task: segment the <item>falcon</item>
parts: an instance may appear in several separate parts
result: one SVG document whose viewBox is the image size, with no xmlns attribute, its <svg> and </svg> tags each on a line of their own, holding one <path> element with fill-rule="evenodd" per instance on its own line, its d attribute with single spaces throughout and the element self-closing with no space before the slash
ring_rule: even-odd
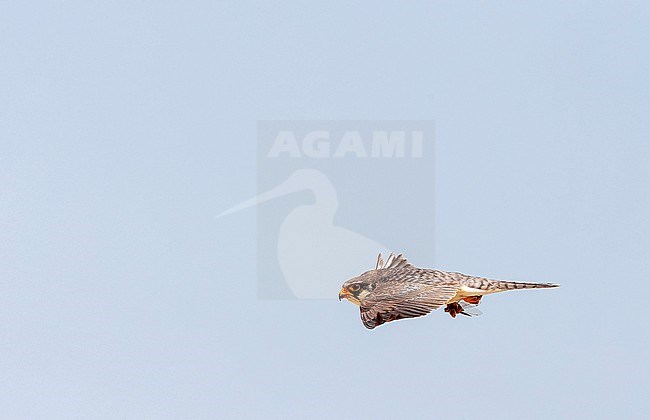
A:
<svg viewBox="0 0 650 420">
<path fill-rule="evenodd" d="M 466 309 L 468 305 L 478 305 L 483 295 L 513 290 L 549 288 L 558 287 L 558 284 L 546 283 L 533 283 L 504 281 L 466 275 L 461 273 L 419 268 L 408 262 L 402 254 L 396 255 L 391 253 L 385 263 L 380 253 L 375 268 L 345 282 L 339 293 L 339 300 L 346 299 L 360 307 L 361 320 L 366 328 L 372 329 L 384 323 L 405 318 L 411 318 L 423 316 L 446 304 L 445 311 L 454 318 L 459 314 L 471 316 Z"/>
</svg>

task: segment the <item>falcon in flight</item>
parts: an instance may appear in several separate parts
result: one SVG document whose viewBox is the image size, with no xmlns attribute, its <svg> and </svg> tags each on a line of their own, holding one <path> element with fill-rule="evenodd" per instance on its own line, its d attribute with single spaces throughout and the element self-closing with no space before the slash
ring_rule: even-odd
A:
<svg viewBox="0 0 650 420">
<path fill-rule="evenodd" d="M 397 255 L 391 253 L 385 263 L 380 253 L 375 268 L 345 282 L 339 293 L 339 300 L 344 298 L 359 306 L 361 318 L 365 327 L 370 329 L 387 322 L 405 318 L 420 317 L 446 304 L 445 311 L 455 318 L 457 314 L 469 315 L 465 309 L 468 304 L 477 306 L 483 295 L 512 290 L 546 288 L 558 287 L 560 285 L 548 283 L 530 283 L 503 281 L 471 276 L 455 272 L 448 272 L 430 269 L 417 268 L 407 261 L 401 254 Z"/>
</svg>

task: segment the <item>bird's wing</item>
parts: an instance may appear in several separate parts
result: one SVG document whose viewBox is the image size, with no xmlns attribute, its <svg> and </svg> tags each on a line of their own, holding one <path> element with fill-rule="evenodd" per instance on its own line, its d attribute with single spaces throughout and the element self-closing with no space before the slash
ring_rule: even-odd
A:
<svg viewBox="0 0 650 420">
<path fill-rule="evenodd" d="M 375 269 L 379 269 L 383 268 L 384 264 L 384 261 L 381 253 L 379 253 L 377 258 L 376 265 Z"/>
<path fill-rule="evenodd" d="M 397 254 L 391 253 L 383 266 L 378 268 L 386 268 L 384 269 L 393 268 L 408 268 L 413 267 L 411 263 L 401 254 Z"/>
<path fill-rule="evenodd" d="M 422 316 L 427 314 L 432 310 L 439 308 L 455 295 L 458 289 L 456 284 L 411 284 L 407 286 L 403 284 L 386 285 L 381 293 L 374 293 L 365 298 L 360 307 L 360 313 L 363 324 L 367 329 L 372 329 L 381 324 L 395 320 Z M 406 288 L 405 294 L 400 292 Z"/>
</svg>

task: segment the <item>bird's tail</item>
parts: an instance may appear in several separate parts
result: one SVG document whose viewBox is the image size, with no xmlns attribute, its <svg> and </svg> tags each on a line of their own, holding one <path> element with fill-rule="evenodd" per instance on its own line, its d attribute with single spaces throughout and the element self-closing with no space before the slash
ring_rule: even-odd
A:
<svg viewBox="0 0 650 420">
<path fill-rule="evenodd" d="M 547 283 L 518 282 L 495 280 L 478 277 L 470 277 L 464 282 L 466 286 L 473 288 L 491 292 L 526 289 L 550 288 L 559 287 L 559 284 Z"/>
<path fill-rule="evenodd" d="M 547 283 L 538 283 L 522 282 L 500 281 L 492 281 L 491 284 L 492 288 L 503 290 L 533 289 L 540 288 L 550 288 L 559 287 L 559 284 Z"/>
</svg>

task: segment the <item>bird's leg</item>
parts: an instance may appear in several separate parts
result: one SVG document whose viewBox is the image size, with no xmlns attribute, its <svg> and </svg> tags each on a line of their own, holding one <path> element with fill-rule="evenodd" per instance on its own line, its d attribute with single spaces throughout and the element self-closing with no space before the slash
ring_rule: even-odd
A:
<svg viewBox="0 0 650 420">
<path fill-rule="evenodd" d="M 444 311 L 449 313 L 452 318 L 455 318 L 457 314 L 462 313 L 463 311 L 462 307 L 456 302 L 452 303 L 448 303 Z"/>
<path fill-rule="evenodd" d="M 478 305 L 482 297 L 483 296 L 471 296 L 463 299 L 465 302 Z"/>
</svg>

